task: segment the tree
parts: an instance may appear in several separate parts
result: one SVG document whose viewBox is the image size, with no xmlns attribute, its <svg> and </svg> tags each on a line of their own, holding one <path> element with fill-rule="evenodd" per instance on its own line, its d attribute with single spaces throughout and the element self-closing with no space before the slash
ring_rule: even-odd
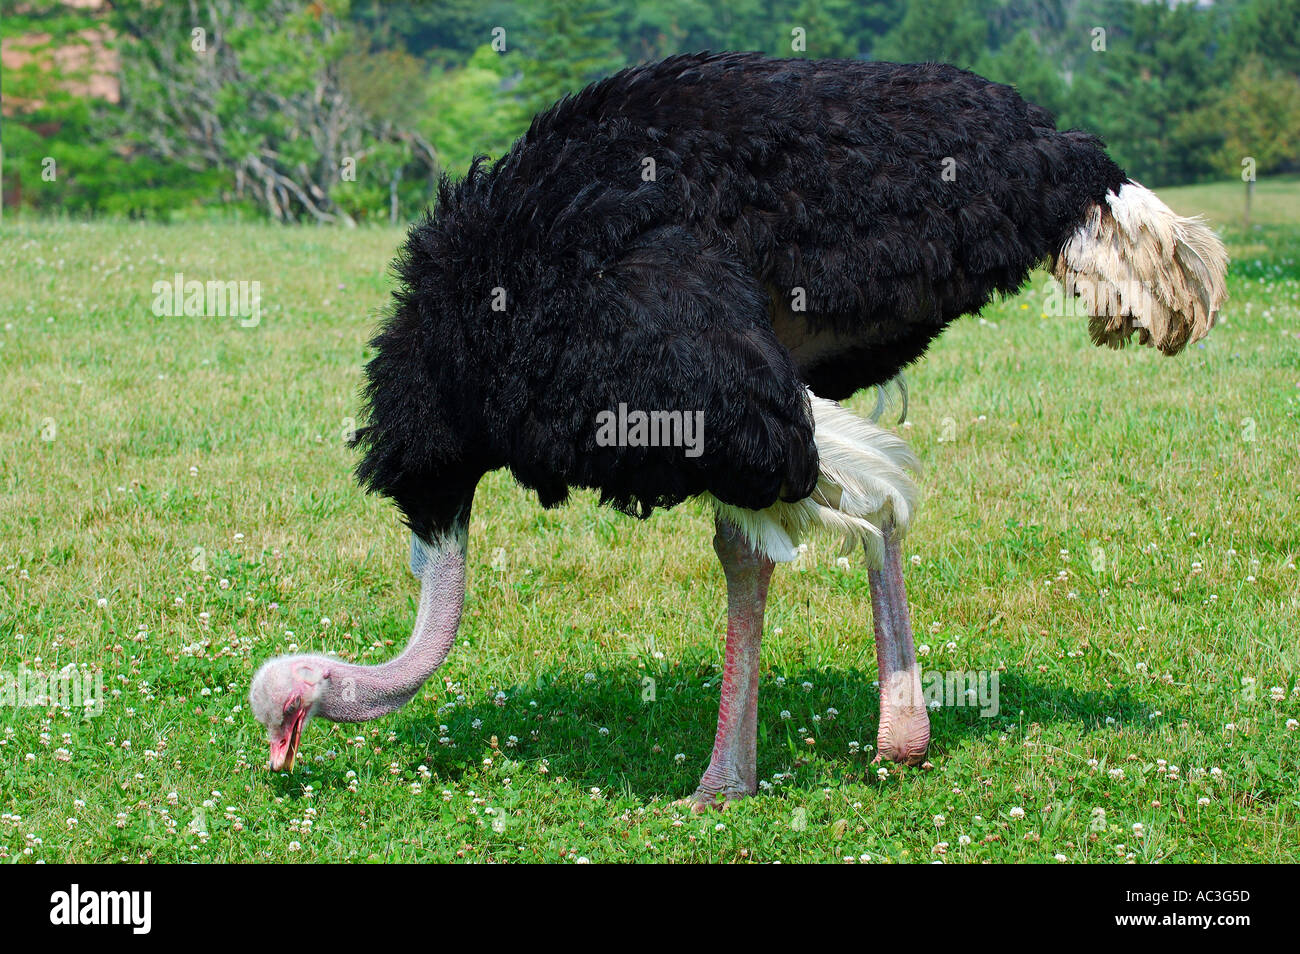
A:
<svg viewBox="0 0 1300 954">
<path fill-rule="evenodd" d="M 1130 176 L 1152 186 L 1197 180 L 1212 171 L 1211 144 L 1185 117 L 1217 99 L 1229 78 L 1226 64 L 1218 54 L 1216 12 L 1186 5 L 1171 8 L 1158 4 L 1123 3 L 1107 4 L 1103 13 L 1097 14 L 1094 21 L 1105 28 L 1105 47 L 1079 59 L 1065 110 L 1068 124 L 1081 126 L 1104 137 L 1114 157 Z"/>
<path fill-rule="evenodd" d="M 1300 79 L 1278 70 L 1269 70 L 1259 59 L 1251 59 L 1236 73 L 1230 87 L 1212 109 L 1201 113 L 1205 121 L 1217 125 L 1222 132 L 1222 146 L 1215 155 L 1219 166 L 1230 175 L 1240 175 L 1245 179 L 1246 189 L 1244 220 L 1249 227 L 1256 175 L 1275 171 L 1300 161 Z"/>
<path fill-rule="evenodd" d="M 483 154 L 498 158 L 507 151 L 513 140 L 525 130 L 531 117 L 506 88 L 512 79 L 507 58 L 486 45 L 479 48 L 464 67 L 443 72 L 436 78 L 431 86 L 423 129 L 436 147 L 445 170 L 462 175 L 476 155 Z"/>
<path fill-rule="evenodd" d="M 1068 104 L 1068 93 L 1066 85 L 1053 63 L 1042 55 L 1041 48 L 1027 29 L 1021 29 L 1012 40 L 995 53 L 985 54 L 976 65 L 976 71 L 988 78 L 1014 86 L 1021 96 L 1059 116 Z"/>
<path fill-rule="evenodd" d="M 1229 36 L 1231 49 L 1243 61 L 1252 59 L 1273 65 L 1292 74 L 1300 74 L 1300 0 L 1251 0 L 1241 5 L 1231 25 Z"/>
<path fill-rule="evenodd" d="M 785 36 L 789 38 L 791 29 L 798 27 L 804 31 L 805 49 L 792 51 L 795 56 L 810 58 L 851 58 L 857 55 L 858 49 L 844 36 L 843 27 L 848 18 L 849 4 L 846 0 L 803 0 L 790 16 Z"/>
<path fill-rule="evenodd" d="M 477 47 L 490 41 L 492 27 L 508 22 L 516 6 L 509 0 L 427 0 L 393 3 L 386 0 L 353 0 L 348 16 L 371 39 L 373 51 L 400 49 L 422 60 L 441 66 L 452 66 L 463 63 Z"/>
<path fill-rule="evenodd" d="M 519 63 L 523 76 L 518 93 L 525 110 L 530 115 L 546 109 L 566 94 L 576 92 L 591 82 L 617 70 L 625 63 L 613 38 L 612 11 L 606 0 L 540 0 L 537 11 L 526 20 L 522 35 L 516 31 L 522 53 Z"/>
<path fill-rule="evenodd" d="M 356 210 L 342 207 L 331 193 L 344 182 L 383 179 L 389 194 L 388 213 L 394 217 L 393 197 L 410 166 L 431 177 L 438 164 L 432 147 L 409 127 L 380 112 L 401 99 L 377 86 L 351 53 L 355 38 L 338 14 L 347 12 L 344 2 L 295 3 L 290 0 L 211 0 L 161 4 L 148 0 L 123 0 L 114 4 L 112 23 L 124 38 L 122 134 L 141 154 L 197 171 L 222 170 L 237 197 L 249 197 L 276 219 L 354 223 Z"/>
<path fill-rule="evenodd" d="M 91 136 L 93 113 L 91 93 L 104 77 L 93 67 L 106 57 L 107 36 L 95 14 L 49 0 L 34 0 L 0 16 L 0 35 L 3 39 L 4 169 L 3 204 L 47 209 L 62 208 L 79 212 L 92 209 L 104 183 L 97 174 L 105 167 L 121 172 L 114 154 Z"/>
<path fill-rule="evenodd" d="M 987 21 L 975 0 L 940 0 L 934 3 L 910 3 L 901 21 L 878 45 L 873 55 L 880 59 L 904 62 L 923 61 L 945 62 L 968 68 L 972 67 L 989 45 Z"/>
</svg>

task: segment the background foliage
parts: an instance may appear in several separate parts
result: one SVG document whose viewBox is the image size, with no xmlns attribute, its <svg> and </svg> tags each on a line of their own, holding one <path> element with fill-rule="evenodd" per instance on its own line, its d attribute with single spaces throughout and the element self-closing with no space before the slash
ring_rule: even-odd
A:
<svg viewBox="0 0 1300 954">
<path fill-rule="evenodd" d="M 618 68 L 684 51 L 753 48 L 775 55 L 949 61 L 1015 86 L 1056 114 L 1061 124 L 1097 131 L 1133 177 L 1156 186 L 1238 176 L 1244 156 L 1254 157 L 1258 175 L 1300 167 L 1300 0 L 1222 0 L 1211 5 L 1105 0 L 789 0 L 658 0 L 434 0 L 406 3 L 335 0 L 182 0 L 176 3 L 112 0 L 93 10 L 69 8 L 57 0 L 4 0 L 4 43 L 41 53 L 18 67 L 5 60 L 5 179 L 8 204 L 77 215 L 104 214 L 175 219 L 234 215 L 309 221 L 403 220 L 419 212 L 438 173 L 461 174 L 475 154 L 501 155 L 538 109 Z M 73 70 L 51 58 L 90 36 L 106 37 L 117 55 L 118 103 L 68 92 Z M 60 175 L 52 183 L 42 177 L 42 163 L 52 156 Z M 207 49 L 194 51 L 194 29 L 203 29 Z"/>
</svg>

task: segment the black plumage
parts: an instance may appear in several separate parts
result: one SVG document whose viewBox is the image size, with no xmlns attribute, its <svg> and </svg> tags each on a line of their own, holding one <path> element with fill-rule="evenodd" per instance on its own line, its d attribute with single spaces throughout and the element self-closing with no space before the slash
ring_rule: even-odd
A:
<svg viewBox="0 0 1300 954">
<path fill-rule="evenodd" d="M 686 55 L 617 73 L 540 114 L 506 156 L 491 166 L 480 160 L 460 182 L 443 181 L 432 213 L 412 228 L 395 264 L 399 284 L 368 369 L 369 424 L 359 433 L 361 483 L 394 499 L 417 534 L 444 533 L 465 510 L 482 473 L 505 466 L 548 507 L 564 501 L 571 486 L 597 488 L 604 502 L 641 515 L 707 490 L 726 503 L 754 509 L 807 496 L 817 479 L 818 461 L 805 387 L 835 400 L 888 379 L 920 355 L 950 321 L 1020 287 L 1031 268 L 1056 254 L 1088 210 L 1127 180 L 1093 136 L 1057 131 L 1050 115 L 1004 86 L 950 66 L 771 59 L 755 54 Z M 596 415 L 622 403 L 631 408 L 704 412 L 704 453 L 691 459 L 674 447 L 599 447 Z"/>
</svg>

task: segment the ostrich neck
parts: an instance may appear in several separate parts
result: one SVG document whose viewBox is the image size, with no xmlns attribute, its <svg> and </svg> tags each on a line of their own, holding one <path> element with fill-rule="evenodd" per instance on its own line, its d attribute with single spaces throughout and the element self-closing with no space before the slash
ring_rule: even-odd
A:
<svg viewBox="0 0 1300 954">
<path fill-rule="evenodd" d="M 416 543 L 423 550 L 418 571 L 421 581 L 421 592 L 417 617 L 411 638 L 400 655 L 380 665 L 366 666 L 331 660 L 329 688 L 316 715 L 335 722 L 357 722 L 373 720 L 396 710 L 408 702 L 446 658 L 455 641 L 465 594 L 465 542 L 462 536 L 430 545 Z M 413 554 L 413 568 L 418 568 Z"/>
</svg>

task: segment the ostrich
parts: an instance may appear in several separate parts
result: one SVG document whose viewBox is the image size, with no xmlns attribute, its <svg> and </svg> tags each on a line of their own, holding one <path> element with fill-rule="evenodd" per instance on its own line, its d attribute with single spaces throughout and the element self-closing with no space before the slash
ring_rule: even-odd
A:
<svg viewBox="0 0 1300 954">
<path fill-rule="evenodd" d="M 754 53 L 690 54 L 619 72 L 550 107 L 495 165 L 478 158 L 464 180 L 441 182 L 434 211 L 412 227 L 393 267 L 399 283 L 367 368 L 368 424 L 358 433 L 360 484 L 393 500 L 411 531 L 410 568 L 422 583 L 414 631 L 402 654 L 379 666 L 359 666 L 317 654 L 267 661 L 252 681 L 251 706 L 268 731 L 272 769 L 290 769 L 307 719 L 373 720 L 406 704 L 450 652 L 464 597 L 467 531 L 475 486 L 485 472 L 504 467 L 546 507 L 560 505 L 573 487 L 597 489 L 602 503 L 641 517 L 698 495 L 712 503 L 728 606 L 724 671 L 713 755 L 689 804 L 699 810 L 755 793 L 759 651 L 768 584 L 776 564 L 793 559 L 804 534 L 825 527 L 866 550 L 881 693 L 877 759 L 921 762 L 930 739 L 906 602 L 900 545 L 916 507 L 915 458 L 903 440 L 837 404 L 858 390 L 893 380 L 953 320 L 1021 287 L 1032 267 L 1045 262 L 1086 311 L 1093 342 L 1119 348 L 1133 337 L 1171 356 L 1207 333 L 1225 296 L 1226 254 L 1202 222 L 1178 216 L 1120 169 L 1091 134 L 1057 130 L 1051 115 L 1004 86 L 951 66 L 771 59 Z M 614 410 L 639 412 L 661 425 L 658 441 L 630 426 L 613 441 L 601 429 Z M 703 428 L 693 452 L 668 425 L 694 415 Z"/>
</svg>

